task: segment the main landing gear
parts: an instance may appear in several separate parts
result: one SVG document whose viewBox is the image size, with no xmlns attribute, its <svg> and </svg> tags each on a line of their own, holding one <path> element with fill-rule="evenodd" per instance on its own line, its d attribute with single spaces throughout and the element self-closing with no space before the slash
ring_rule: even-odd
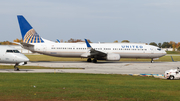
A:
<svg viewBox="0 0 180 101">
<path fill-rule="evenodd" d="M 153 63 L 153 57 L 151 60 L 151 63 Z"/>
<path fill-rule="evenodd" d="M 93 61 L 93 63 L 97 63 L 97 59 L 94 58 Z"/>
<path fill-rule="evenodd" d="M 16 66 L 18 66 L 17 62 L 14 67 L 14 71 L 19 71 L 19 68 Z"/>
<path fill-rule="evenodd" d="M 89 58 L 88 57 L 87 62 L 92 62 L 91 58 Z M 94 58 L 93 61 L 93 63 L 97 63 L 97 59 Z"/>
<path fill-rule="evenodd" d="M 89 58 L 88 57 L 87 62 L 91 62 L 91 58 Z"/>
</svg>

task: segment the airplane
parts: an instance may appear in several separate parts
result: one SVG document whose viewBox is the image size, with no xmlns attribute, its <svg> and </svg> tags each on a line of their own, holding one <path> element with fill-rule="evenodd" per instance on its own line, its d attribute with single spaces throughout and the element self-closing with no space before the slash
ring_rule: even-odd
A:
<svg viewBox="0 0 180 101">
<path fill-rule="evenodd" d="M 119 61 L 121 57 L 122 58 L 146 58 L 151 59 L 151 63 L 152 63 L 154 58 L 158 58 L 163 56 L 166 55 L 166 52 L 155 46 L 148 45 L 140 43 L 89 43 L 86 38 L 85 41 L 85 43 L 56 43 L 49 40 L 43 38 L 39 36 L 32 26 L 29 23 L 22 15 L 17 15 L 17 17 L 19 24 L 20 29 L 23 41 L 21 44 L 23 48 L 30 50 L 30 51 L 46 55 L 58 57 L 68 57 L 73 58 L 71 57 L 87 58 L 87 62 L 91 62 L 92 60 L 90 59 L 93 59 L 93 62 L 96 63 L 98 59 L 99 60 L 115 61 Z"/>
<path fill-rule="evenodd" d="M 20 65 L 24 65 L 27 64 L 27 63 L 29 60 L 25 55 L 21 53 L 16 49 L 12 47 L 4 45 L 0 45 L 0 63 L 2 63 L 15 64 L 14 69 L 15 71 L 19 71 L 19 68 L 16 66 Z"/>
</svg>

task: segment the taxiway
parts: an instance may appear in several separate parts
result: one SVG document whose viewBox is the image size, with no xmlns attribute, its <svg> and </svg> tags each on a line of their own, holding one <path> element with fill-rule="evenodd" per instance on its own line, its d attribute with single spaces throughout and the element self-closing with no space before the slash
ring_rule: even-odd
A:
<svg viewBox="0 0 180 101">
<path fill-rule="evenodd" d="M 180 67 L 180 62 L 157 62 L 153 63 L 145 62 L 102 62 L 96 63 L 78 62 L 60 62 L 62 61 L 54 62 L 42 61 L 40 62 L 28 62 L 27 66 L 35 66 L 52 67 L 57 68 L 57 69 L 22 69 L 19 71 L 15 71 L 12 69 L 1 69 L 0 72 L 17 73 L 87 73 L 106 74 L 139 74 L 143 73 L 150 74 L 164 74 L 164 71 L 170 69 L 175 69 L 178 67 Z M 58 69 L 59 68 L 57 67 L 66 68 L 80 68 L 78 69 Z"/>
</svg>

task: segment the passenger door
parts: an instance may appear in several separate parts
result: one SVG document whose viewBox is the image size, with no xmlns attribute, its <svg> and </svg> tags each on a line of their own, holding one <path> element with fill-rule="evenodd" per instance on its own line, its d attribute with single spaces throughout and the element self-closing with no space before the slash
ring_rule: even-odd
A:
<svg viewBox="0 0 180 101">
<path fill-rule="evenodd" d="M 151 54 L 154 54 L 154 48 L 150 48 L 151 52 Z"/>
<path fill-rule="evenodd" d="M 42 45 L 43 51 L 44 52 L 46 52 L 47 48 L 47 46 L 46 45 Z"/>
</svg>

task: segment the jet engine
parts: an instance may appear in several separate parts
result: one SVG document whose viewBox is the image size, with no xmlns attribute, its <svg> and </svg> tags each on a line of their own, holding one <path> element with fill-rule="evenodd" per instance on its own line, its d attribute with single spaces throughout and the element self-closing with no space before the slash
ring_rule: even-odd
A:
<svg viewBox="0 0 180 101">
<path fill-rule="evenodd" d="M 120 59 L 120 55 L 118 54 L 107 54 L 106 60 L 111 61 L 119 61 Z"/>
<path fill-rule="evenodd" d="M 18 65 L 22 66 L 20 65 L 24 65 L 28 63 L 26 62 L 22 62 L 18 64 Z"/>
</svg>

